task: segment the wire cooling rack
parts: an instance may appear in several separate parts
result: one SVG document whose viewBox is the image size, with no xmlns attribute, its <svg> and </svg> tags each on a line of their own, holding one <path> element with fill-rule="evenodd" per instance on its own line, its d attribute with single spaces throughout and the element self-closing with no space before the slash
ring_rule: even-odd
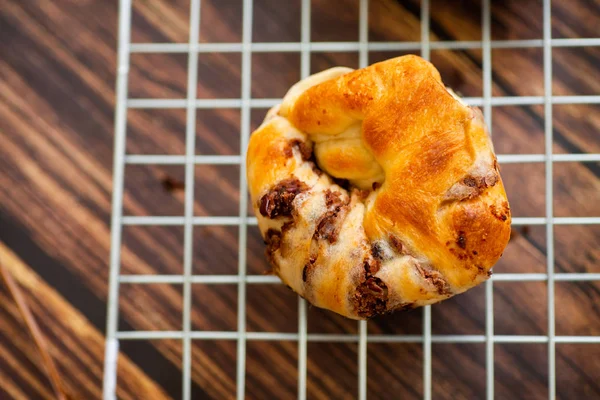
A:
<svg viewBox="0 0 600 400">
<path fill-rule="evenodd" d="M 486 395 L 488 399 L 494 398 L 494 343 L 547 343 L 548 367 L 548 392 L 550 400 L 556 397 L 555 343 L 600 343 L 600 336 L 555 336 L 554 283 L 558 281 L 585 281 L 600 280 L 600 273 L 555 273 L 554 268 L 554 225 L 600 224 L 600 217 L 553 217 L 553 164 L 563 162 L 599 162 L 600 154 L 552 154 L 553 132 L 552 106 L 558 104 L 599 104 L 600 96 L 552 96 L 552 52 L 555 47 L 600 46 L 600 39 L 552 39 L 551 34 L 551 0 L 543 1 L 543 39 L 492 41 L 490 29 L 491 17 L 490 0 L 482 1 L 482 37 L 480 41 L 429 41 L 430 0 L 421 0 L 421 42 L 368 42 L 368 0 L 359 0 L 359 42 L 311 42 L 311 0 L 302 0 L 301 15 L 301 41 L 290 43 L 257 43 L 252 41 L 253 0 L 243 0 L 242 43 L 198 43 L 201 0 L 191 0 L 189 44 L 130 43 L 132 0 L 120 0 L 117 96 L 115 126 L 114 179 L 106 351 L 105 360 L 104 399 L 115 399 L 119 341 L 128 340 L 171 339 L 181 340 L 183 344 L 182 393 L 184 399 L 191 399 L 191 340 L 237 340 L 237 399 L 244 398 L 246 370 L 246 343 L 253 340 L 298 341 L 298 399 L 306 399 L 307 361 L 307 342 L 358 342 L 358 399 L 367 398 L 367 343 L 420 343 L 423 347 L 423 398 L 432 398 L 432 343 L 485 343 L 486 369 Z M 247 186 L 245 180 L 245 150 L 250 133 L 251 109 L 266 109 L 278 103 L 279 99 L 251 99 L 251 54 L 277 52 L 299 52 L 301 56 L 301 77 L 310 75 L 310 52 L 358 52 L 360 68 L 368 65 L 369 51 L 419 51 L 422 57 L 429 58 L 430 49 L 481 49 L 483 62 L 483 96 L 466 98 L 468 104 L 482 107 L 487 123 L 491 127 L 492 106 L 515 105 L 542 105 L 544 109 L 545 154 L 507 154 L 498 156 L 500 164 L 517 163 L 543 163 L 545 167 L 545 217 L 513 218 L 513 225 L 544 225 L 547 244 L 546 273 L 497 273 L 485 285 L 485 304 L 486 314 L 484 335 L 431 335 L 431 307 L 423 308 L 423 335 L 367 335 L 367 322 L 359 322 L 358 334 L 307 334 L 307 304 L 300 298 L 298 304 L 298 333 L 246 332 L 246 285 L 278 282 L 274 276 L 247 275 L 246 262 L 247 226 L 256 225 L 256 218 L 248 217 Z M 180 165 L 185 167 L 185 204 L 183 216 L 123 216 L 124 169 L 127 164 L 149 164 Z M 121 275 L 120 270 L 120 255 L 122 227 L 127 225 L 159 225 L 182 226 L 184 230 L 183 275 Z M 118 332 L 119 283 L 141 284 L 154 283 L 183 285 L 183 330 Z M 494 335 L 493 284 L 498 281 L 547 281 L 547 335 Z M 186 155 L 145 155 L 125 154 L 127 111 L 131 108 L 186 108 Z M 184 53 L 188 55 L 187 97 L 183 99 L 128 99 L 128 80 L 130 53 L 160 53 Z M 492 97 L 491 50 L 499 48 L 542 48 L 543 53 L 544 96 Z M 241 173 L 239 215 L 231 217 L 194 216 L 194 171 L 197 164 L 239 165 Z M 228 225 L 239 226 L 238 275 L 192 275 L 193 226 Z M 191 322 L 191 284 L 238 284 L 237 332 L 194 331 Z M 241 154 L 232 156 L 219 155 L 207 156 L 195 154 L 196 109 L 232 108 L 241 110 Z M 199 54 L 215 52 L 241 52 L 241 99 L 197 99 L 198 60 Z"/>
</svg>

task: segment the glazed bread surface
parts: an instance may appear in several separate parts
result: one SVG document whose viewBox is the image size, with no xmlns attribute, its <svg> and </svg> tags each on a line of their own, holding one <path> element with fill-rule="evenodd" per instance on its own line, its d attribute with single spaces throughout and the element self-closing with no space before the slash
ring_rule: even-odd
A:
<svg viewBox="0 0 600 400">
<path fill-rule="evenodd" d="M 430 63 L 416 56 L 405 56 L 388 60 L 363 69 L 333 68 L 311 76 L 292 86 L 280 105 L 270 110 L 262 125 L 252 134 L 247 152 L 247 177 L 250 194 L 260 230 L 267 245 L 267 256 L 276 274 L 297 293 L 315 305 L 354 319 L 362 319 L 400 309 L 407 309 L 434 303 L 465 291 L 487 279 L 507 244 L 510 234 L 510 210 L 490 138 L 480 110 L 466 105 L 442 83 L 439 73 Z"/>
</svg>

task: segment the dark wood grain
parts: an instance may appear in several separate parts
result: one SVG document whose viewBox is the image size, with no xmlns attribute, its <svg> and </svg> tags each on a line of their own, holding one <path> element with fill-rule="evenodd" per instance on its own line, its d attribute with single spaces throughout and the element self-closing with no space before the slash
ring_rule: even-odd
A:
<svg viewBox="0 0 600 400">
<path fill-rule="evenodd" d="M 70 399 L 89 399 L 101 397 L 110 230 L 117 11 L 116 2 L 9 0 L 0 12 L 0 258 L 22 288 L 60 370 Z M 122 341 L 118 367 L 118 398 L 181 398 L 182 342 L 177 340 Z M 0 288 L 0 398 L 52 398 L 52 389 L 41 367 L 41 359 L 6 288 Z M 419 343 L 368 344 L 368 398 L 422 398 L 423 351 Z M 183 166 L 126 166 L 124 215 L 184 215 Z M 122 274 L 182 274 L 183 227 L 128 226 L 123 229 Z M 435 399 L 468 399 L 485 397 L 485 344 L 433 344 L 433 393 Z M 246 398 L 294 398 L 297 385 L 297 342 L 247 342 Z M 123 285 L 120 292 L 119 330 L 178 330 L 182 329 L 182 285 Z M 545 344 L 495 344 L 495 386 L 497 398 L 547 398 L 547 349 Z M 547 335 L 547 285 L 543 282 L 498 282 L 494 284 L 495 333 L 501 335 Z M 310 398 L 356 398 L 358 376 L 356 343 L 312 343 L 308 343 L 308 393 Z M 127 116 L 127 154 L 185 154 L 186 109 L 130 109 Z M 186 54 L 131 54 L 130 98 L 185 98 L 188 71 Z M 193 341 L 192 397 L 230 399 L 236 394 L 236 342 L 226 341 Z M 600 165 L 596 163 L 555 163 L 553 170 L 555 216 L 600 216 Z M 499 106 L 492 109 L 494 143 L 497 154 L 540 154 L 544 152 L 544 112 L 542 106 Z M 186 43 L 189 38 L 189 1 L 133 0 L 132 41 L 138 43 Z M 494 96 L 543 96 L 543 49 L 493 49 L 492 90 Z M 562 400 L 600 397 L 600 346 L 596 344 L 556 344 L 557 394 Z M 557 283 L 555 288 L 556 335 L 600 335 L 600 286 L 599 282 Z M 296 333 L 298 326 L 298 298 L 282 285 L 247 285 L 247 331 Z M 600 153 L 600 113 L 597 105 L 554 105 L 554 153 Z M 195 215 L 230 216 L 238 214 L 240 170 L 237 166 L 201 165 L 195 169 Z M 553 50 L 553 94 L 560 95 L 600 94 L 598 47 Z M 600 230 L 599 226 L 555 226 L 555 270 L 559 272 L 600 272 Z M 194 227 L 194 273 L 234 275 L 238 268 L 238 227 Z M 370 41 L 420 41 L 420 1 L 371 0 L 369 10 Z M 192 286 L 192 324 L 194 330 L 237 331 L 237 285 L 197 285 Z M 240 109 L 196 110 L 196 154 L 239 155 L 241 119 Z M 481 40 L 481 7 L 476 0 L 431 0 L 431 40 Z M 502 173 L 515 217 L 545 216 L 545 164 L 503 164 Z M 434 334 L 485 334 L 485 292 L 480 287 L 432 308 Z M 358 41 L 358 0 L 313 0 L 311 9 L 312 41 Z M 542 39 L 542 1 L 492 2 L 492 36 L 493 40 Z M 279 98 L 300 76 L 300 53 L 252 54 L 252 97 Z M 239 98 L 241 85 L 241 53 L 201 54 L 198 61 L 198 98 Z M 255 0 L 253 41 L 300 41 L 300 1 Z M 513 238 L 495 270 L 499 272 L 545 272 L 548 245 L 544 226 L 514 227 Z M 431 57 L 448 85 L 466 96 L 482 96 L 482 50 L 432 50 Z M 202 0 L 200 43 L 241 42 L 242 1 Z M 600 22 L 598 1 L 554 1 L 552 12 L 552 35 L 560 38 L 593 37 Z M 421 334 L 423 316 L 419 310 L 375 319 L 368 324 L 369 334 Z M 357 323 L 309 306 L 308 333 L 357 333 Z M 263 255 L 264 245 L 256 227 L 248 227 L 247 273 L 261 274 L 268 269 Z M 311 53 L 311 72 L 337 65 L 358 66 L 357 53 Z M 370 51 L 371 62 L 407 53 Z M 261 122 L 265 109 L 251 110 L 251 129 Z"/>
</svg>

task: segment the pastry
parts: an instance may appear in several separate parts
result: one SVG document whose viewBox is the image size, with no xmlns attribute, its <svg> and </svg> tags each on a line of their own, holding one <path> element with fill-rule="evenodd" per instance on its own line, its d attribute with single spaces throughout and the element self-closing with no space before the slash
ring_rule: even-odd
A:
<svg viewBox="0 0 600 400">
<path fill-rule="evenodd" d="M 402 56 L 358 70 L 336 67 L 313 75 L 295 84 L 284 97 L 282 104 L 270 110 L 263 123 L 251 136 L 247 152 L 247 179 L 253 206 L 266 246 L 266 254 L 275 274 L 298 294 L 314 305 L 354 319 L 365 319 L 381 314 L 435 303 L 465 291 L 486 280 L 509 240 L 511 215 L 491 141 L 480 110 L 467 105 L 443 84 L 439 74 L 432 64 L 416 56 Z"/>
</svg>

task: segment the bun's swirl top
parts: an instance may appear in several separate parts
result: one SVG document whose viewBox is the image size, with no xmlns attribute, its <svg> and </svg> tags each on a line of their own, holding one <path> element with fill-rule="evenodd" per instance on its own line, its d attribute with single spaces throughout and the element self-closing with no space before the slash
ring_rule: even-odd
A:
<svg viewBox="0 0 600 400">
<path fill-rule="evenodd" d="M 386 312 L 434 303 L 471 288 L 489 277 L 491 268 L 502 254 L 510 236 L 510 210 L 488 133 L 479 110 L 467 106 L 443 85 L 439 74 L 432 64 L 416 56 L 403 56 L 354 71 L 346 68 L 334 68 L 309 77 L 290 88 L 281 105 L 270 110 L 264 122 L 251 137 L 247 155 L 247 175 L 250 193 L 261 232 L 267 243 L 267 255 L 276 274 L 296 292 L 317 306 L 329 309 L 351 318 L 365 318 Z"/>
</svg>

